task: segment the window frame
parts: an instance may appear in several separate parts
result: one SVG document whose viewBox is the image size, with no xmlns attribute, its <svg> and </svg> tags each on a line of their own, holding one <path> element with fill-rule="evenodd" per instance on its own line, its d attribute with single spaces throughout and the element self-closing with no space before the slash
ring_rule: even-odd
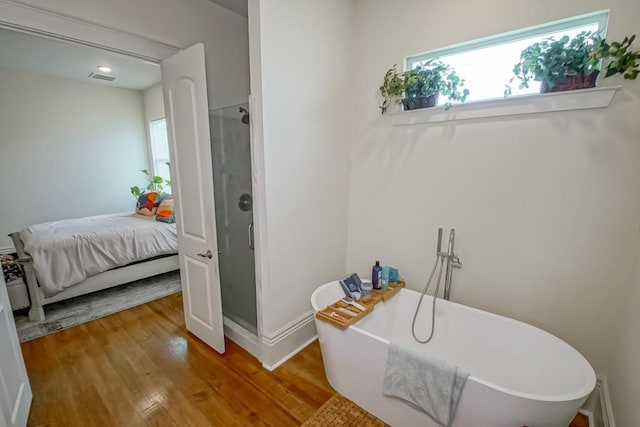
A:
<svg viewBox="0 0 640 427">
<path fill-rule="evenodd" d="M 597 23 L 599 32 L 605 37 L 607 30 L 610 10 L 608 9 L 598 11 L 530 27 L 481 38 L 421 53 L 408 56 L 404 58 L 404 70 L 406 71 L 414 68 L 422 62 L 430 59 L 473 51 L 475 50 L 518 41 L 529 38 L 538 37 L 562 31 L 570 30 L 591 24 Z M 473 102 L 484 101 L 478 100 Z"/>
<path fill-rule="evenodd" d="M 551 36 L 557 33 L 580 29 L 584 27 L 597 25 L 597 31 L 605 38 L 609 19 L 609 10 L 605 9 L 556 21 L 494 35 L 413 55 L 405 56 L 404 61 L 404 71 L 411 70 L 425 61 L 432 59 L 439 59 L 447 63 L 447 58 L 454 56 L 465 58 L 466 54 L 472 55 L 479 50 L 498 47 L 504 45 L 519 43 L 528 39 L 538 39 Z M 498 92 L 490 91 L 479 96 L 473 96 L 466 103 L 479 102 L 504 98 L 504 88 Z M 520 93 L 514 92 L 512 96 L 533 96 L 540 95 L 530 90 Z M 508 72 L 501 66 L 495 70 L 500 74 Z M 479 76 L 472 72 L 469 78 L 476 81 Z M 514 65 L 518 60 L 514 57 Z M 438 103 L 438 107 L 442 107 L 442 103 Z M 459 77 L 466 79 L 464 74 Z M 462 105 L 456 101 L 455 105 Z M 454 63 L 458 60 L 452 58 Z M 473 92 L 474 88 L 468 87 Z M 513 55 L 513 51 L 508 55 Z"/>
<path fill-rule="evenodd" d="M 149 120 L 148 124 L 149 128 L 149 142 L 151 154 L 150 165 L 150 169 L 153 175 L 158 175 L 157 163 L 165 161 L 164 159 L 157 160 L 160 158 L 156 154 L 156 148 L 154 142 L 154 140 L 156 133 L 154 129 L 154 124 L 160 122 L 165 122 L 165 129 L 166 127 L 166 118 L 162 117 L 157 119 Z M 170 162 L 170 158 L 166 158 L 166 162 Z M 171 180 L 170 176 L 168 179 Z"/>
</svg>

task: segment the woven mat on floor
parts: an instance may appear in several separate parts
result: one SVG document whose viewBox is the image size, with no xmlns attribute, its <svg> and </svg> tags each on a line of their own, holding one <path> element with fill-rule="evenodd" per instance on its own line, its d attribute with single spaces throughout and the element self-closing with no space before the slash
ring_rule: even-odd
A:
<svg viewBox="0 0 640 427">
<path fill-rule="evenodd" d="M 354 403 L 348 400 L 339 394 L 336 394 L 317 410 L 301 427 L 331 427 L 335 426 L 364 427 L 383 427 L 388 425 L 363 409 Z"/>
</svg>

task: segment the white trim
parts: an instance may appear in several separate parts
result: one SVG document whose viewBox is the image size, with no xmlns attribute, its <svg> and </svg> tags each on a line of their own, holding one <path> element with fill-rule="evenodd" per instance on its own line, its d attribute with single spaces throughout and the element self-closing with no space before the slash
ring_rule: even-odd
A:
<svg viewBox="0 0 640 427">
<path fill-rule="evenodd" d="M 310 310 L 278 330 L 271 336 L 263 335 L 261 342 L 262 352 L 262 366 L 269 370 L 273 370 L 300 351 L 316 338 L 316 332 L 314 320 L 314 313 Z"/>
<path fill-rule="evenodd" d="M 263 125 L 262 96 L 261 34 L 260 23 L 260 0 L 248 0 L 248 21 L 249 43 L 250 73 L 250 94 L 248 99 L 250 118 L 250 138 L 252 185 L 254 236 L 254 246 L 256 290 L 257 332 L 260 347 L 259 361 L 264 361 L 264 354 L 268 345 L 263 343 L 263 324 L 264 320 L 263 295 L 267 295 L 269 288 L 269 276 L 267 222 L 267 206 L 265 198 L 266 191 L 265 184 L 265 165 Z"/>
<path fill-rule="evenodd" d="M 133 57 L 156 64 L 178 52 L 181 48 L 91 22 L 60 14 L 44 8 L 31 6 L 16 0 L 0 0 L 0 27 L 8 28 L 39 35 L 50 38 L 59 39 L 107 50 L 115 53 Z"/>
<path fill-rule="evenodd" d="M 272 334 L 272 336 L 263 335 L 263 342 L 264 342 L 270 345 L 274 344 L 284 339 L 301 328 L 304 327 L 307 322 L 312 322 L 314 318 L 314 311 L 308 311 L 294 320 L 288 323 L 282 327 Z"/>
<path fill-rule="evenodd" d="M 602 414 L 604 422 L 605 427 L 615 427 L 616 425 L 613 412 L 609 389 L 606 377 L 603 375 L 597 375 L 596 385 L 596 389 L 598 393 L 602 410 Z"/>
<path fill-rule="evenodd" d="M 494 117 L 498 117 L 575 110 L 602 108 L 609 106 L 617 90 L 621 89 L 621 86 L 576 90 L 535 95 L 524 95 L 492 100 L 470 102 L 465 104 L 456 104 L 449 110 L 439 107 L 389 113 L 393 127 L 419 124 L 426 124 Z"/>
<path fill-rule="evenodd" d="M 257 336 L 252 333 L 234 321 L 223 315 L 224 334 L 232 341 L 257 358 L 259 358 L 259 346 Z"/>
<path fill-rule="evenodd" d="M 587 417 L 588 419 L 589 427 L 595 427 L 594 415 L 592 411 L 590 411 L 583 409 L 581 409 L 577 412 Z"/>
<path fill-rule="evenodd" d="M 0 247 L 0 255 L 4 255 L 16 253 L 16 251 L 14 247 L 12 246 L 8 246 L 10 247 Z"/>
<path fill-rule="evenodd" d="M 276 369 L 305 348 L 317 339 L 317 335 L 314 336 L 294 350 L 272 365 L 268 365 L 263 362 L 263 367 L 268 370 L 272 371 Z"/>
</svg>

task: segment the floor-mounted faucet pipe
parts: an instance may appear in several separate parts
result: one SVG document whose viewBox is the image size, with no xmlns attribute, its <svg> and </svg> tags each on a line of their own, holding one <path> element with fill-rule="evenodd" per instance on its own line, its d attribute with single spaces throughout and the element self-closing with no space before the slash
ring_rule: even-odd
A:
<svg viewBox="0 0 640 427">
<path fill-rule="evenodd" d="M 451 228 L 450 232 L 448 245 L 447 258 L 447 262 L 445 276 L 445 281 L 443 297 L 446 300 L 450 300 L 450 296 L 452 280 L 452 268 L 461 268 L 461 263 L 458 256 L 454 253 L 455 235 L 455 229 Z"/>
<path fill-rule="evenodd" d="M 449 300 L 452 274 L 452 267 L 461 268 L 461 263 L 458 257 L 454 252 L 455 234 L 455 229 L 451 229 L 450 232 L 447 252 L 442 252 L 442 228 L 439 228 L 435 262 L 418 302 L 412 321 L 411 331 L 414 339 L 419 343 L 424 344 L 428 343 L 433 339 L 435 328 L 435 316 L 436 302 L 441 280 L 444 261 L 446 258 L 447 262 L 445 280 L 444 299 Z M 432 302 L 431 323 L 430 335 L 424 340 L 418 338 L 415 331 L 415 325 L 417 317 L 422 301 L 430 286 L 438 264 L 440 260 L 440 266 L 436 283 L 436 286 Z"/>
</svg>

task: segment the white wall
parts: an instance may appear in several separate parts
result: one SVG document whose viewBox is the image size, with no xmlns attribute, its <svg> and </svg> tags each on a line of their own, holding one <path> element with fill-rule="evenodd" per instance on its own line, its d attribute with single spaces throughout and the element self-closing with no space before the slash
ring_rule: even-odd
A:
<svg viewBox="0 0 640 427">
<path fill-rule="evenodd" d="M 638 3 L 621 0 L 611 1 L 589 0 L 518 2 L 503 0 L 460 2 L 356 0 L 354 92 L 350 98 L 356 138 L 351 145 L 348 268 L 368 276 L 374 259 L 399 266 L 410 287 L 421 290 L 434 258 L 437 226 L 457 228 L 456 248 L 464 267 L 454 272 L 452 300 L 530 322 L 561 337 L 584 354 L 599 373 L 612 374 L 612 350 L 617 344 L 617 335 L 636 260 L 640 204 L 638 185 L 640 181 L 640 121 L 640 83 L 608 78 L 604 85 L 622 85 L 610 108 L 440 124 L 392 127 L 388 117 L 379 116 L 378 89 L 385 71 L 395 63 L 402 64 L 404 56 L 491 35 L 610 7 L 609 37 L 617 38 L 637 32 Z M 613 375 L 609 382 L 627 381 L 622 377 Z"/>
<path fill-rule="evenodd" d="M 620 308 L 624 315 L 622 321 L 612 333 L 618 338 L 618 345 L 611 354 L 613 361 L 608 379 L 614 411 L 616 425 L 622 427 L 640 425 L 640 405 L 638 405 L 638 396 L 640 396 L 640 369 L 639 365 L 640 357 L 640 251 L 635 263 L 636 269 L 636 274 L 634 279 L 630 284 L 629 294 L 625 304 Z M 640 248 L 640 239 L 637 239 L 638 248 Z"/>
<path fill-rule="evenodd" d="M 2 214 L 0 218 L 0 247 L 12 247 L 11 241 L 6 235 L 31 224 L 61 219 L 134 210 L 135 200 L 129 191 L 130 186 L 145 182 L 139 170 L 148 166 L 147 150 L 141 92 L 133 90 L 121 89 L 21 72 L 0 70 L 0 127 L 2 134 L 0 141 L 0 195 L 2 202 Z"/>
<path fill-rule="evenodd" d="M 165 117 L 163 94 L 162 85 L 158 84 L 143 91 L 142 93 L 144 109 L 145 122 L 148 123 L 155 120 L 161 119 Z"/>
<path fill-rule="evenodd" d="M 263 116 L 253 118 L 261 123 L 257 132 L 264 132 L 264 154 L 266 221 L 267 246 L 261 250 L 261 257 L 268 259 L 268 266 L 258 274 L 262 276 L 263 321 L 262 332 L 268 341 L 301 316 L 310 315 L 310 295 L 317 286 L 344 274 L 346 266 L 348 135 L 349 131 L 348 100 L 344 95 L 348 89 L 348 71 L 352 49 L 351 43 L 352 3 L 341 0 L 303 1 L 260 1 L 260 16 L 252 16 L 256 10 L 250 2 L 250 19 L 254 30 L 259 29 L 259 51 L 252 53 L 252 90 Z"/>
<path fill-rule="evenodd" d="M 180 47 L 186 48 L 198 42 L 203 42 L 205 46 L 208 86 L 208 98 L 210 109 L 247 102 L 249 82 L 247 19 L 207 0 L 121 0 L 99 1 L 73 0 L 18 0 L 22 3 L 33 5 L 48 10 Z"/>
</svg>

